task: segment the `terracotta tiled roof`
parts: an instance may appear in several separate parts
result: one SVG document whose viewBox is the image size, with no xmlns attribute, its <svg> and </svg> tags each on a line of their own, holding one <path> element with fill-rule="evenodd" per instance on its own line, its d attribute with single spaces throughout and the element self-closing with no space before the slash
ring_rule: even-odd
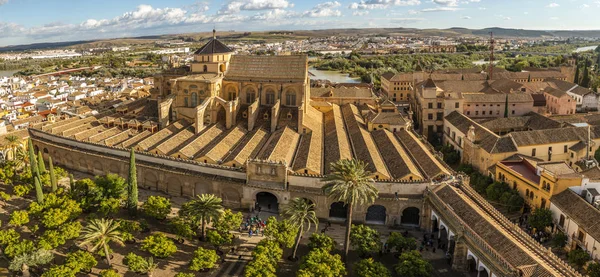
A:
<svg viewBox="0 0 600 277">
<path fill-rule="evenodd" d="M 277 80 L 282 79 L 289 80 L 304 81 L 307 77 L 308 59 L 306 55 L 274 56 L 238 55 L 234 55 L 231 59 L 229 67 L 225 75 L 225 80 Z"/>
<path fill-rule="evenodd" d="M 383 130 L 372 131 L 372 136 L 391 174 L 394 179 L 401 179 L 410 174 L 416 175 L 418 177 L 422 178 L 422 177 L 417 168 L 413 163 L 406 152 L 396 138 L 390 131 L 383 129 Z"/>
<path fill-rule="evenodd" d="M 550 202 L 561 210 L 581 228 L 588 234 L 598 241 L 600 240 L 600 211 L 594 207 L 585 200 L 570 189 L 566 189 L 566 190 L 551 197 Z"/>
<path fill-rule="evenodd" d="M 425 175 L 429 178 L 433 178 L 441 174 L 447 173 L 443 166 L 433 156 L 418 139 L 408 131 L 403 129 L 395 133 L 399 139 L 406 150 L 410 153 L 412 157 L 417 163 L 424 172 Z"/>
<path fill-rule="evenodd" d="M 438 195 L 463 221 L 468 223 L 470 228 L 475 232 L 490 245 L 509 263 L 514 267 L 527 266 L 532 265 L 537 263 L 533 258 L 511 239 L 496 226 L 489 221 L 474 208 L 475 204 L 468 202 L 462 197 L 458 193 L 455 188 L 444 184 L 440 189 L 437 189 L 434 193 Z M 552 276 L 552 274 L 540 266 L 535 271 L 533 276 Z"/>
<path fill-rule="evenodd" d="M 338 105 L 333 104 L 333 109 L 330 111 L 324 114 L 324 129 L 325 133 L 324 136 L 325 146 L 324 144 L 325 151 L 324 155 L 325 169 L 326 174 L 330 172 L 330 164 L 341 159 L 352 159 L 352 151 L 344 125 L 341 110 Z"/>
</svg>

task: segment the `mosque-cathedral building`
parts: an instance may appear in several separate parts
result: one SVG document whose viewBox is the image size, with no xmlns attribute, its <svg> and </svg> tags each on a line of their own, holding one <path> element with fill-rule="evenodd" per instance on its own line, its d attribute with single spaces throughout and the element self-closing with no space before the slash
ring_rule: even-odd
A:
<svg viewBox="0 0 600 277">
<path fill-rule="evenodd" d="M 127 174 L 129 149 L 136 149 L 140 186 L 177 196 L 192 197 L 201 193 L 212 193 L 222 197 L 226 205 L 239 208 L 250 208 L 264 197 L 271 197 L 280 207 L 294 197 L 305 197 L 316 203 L 319 218 L 345 217 L 344 206 L 323 195 L 321 179 L 330 172 L 329 164 L 338 160 L 355 158 L 366 162 L 380 192 L 380 197 L 375 205 L 360 208 L 355 215 L 359 221 L 376 221 L 386 224 L 421 224 L 424 192 L 434 179 L 449 175 L 450 171 L 412 129 L 410 120 L 399 112 L 393 103 L 379 98 L 368 88 L 349 85 L 334 87 L 311 87 L 308 71 L 308 58 L 304 55 L 270 56 L 239 55 L 214 37 L 194 54 L 193 62 L 186 66 L 169 69 L 155 77 L 155 85 L 149 98 L 142 98 L 87 118 L 74 118 L 36 124 L 30 131 L 36 147 L 65 167 L 98 175 L 109 173 Z"/>
</svg>

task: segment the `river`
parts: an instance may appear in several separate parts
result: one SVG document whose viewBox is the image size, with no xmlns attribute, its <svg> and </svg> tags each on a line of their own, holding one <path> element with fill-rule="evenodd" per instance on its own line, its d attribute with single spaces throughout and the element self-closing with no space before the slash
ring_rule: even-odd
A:
<svg viewBox="0 0 600 277">
<path fill-rule="evenodd" d="M 19 71 L 20 70 L 9 70 L 5 71 L 0 71 L 0 77 L 10 77 L 14 75 L 15 73 Z"/>
<path fill-rule="evenodd" d="M 320 79 L 323 80 L 328 80 L 332 82 L 341 83 L 359 83 L 361 82 L 360 78 L 354 78 L 349 76 L 349 74 L 345 74 L 338 71 L 333 71 L 319 70 L 313 67 L 311 67 L 308 71 L 314 75 L 309 77 L 314 80 Z"/>
<path fill-rule="evenodd" d="M 574 52 L 578 53 L 579 52 L 584 52 L 594 50 L 599 46 L 585 46 L 587 47 L 583 47 L 577 48 L 577 49 L 572 52 Z"/>
</svg>

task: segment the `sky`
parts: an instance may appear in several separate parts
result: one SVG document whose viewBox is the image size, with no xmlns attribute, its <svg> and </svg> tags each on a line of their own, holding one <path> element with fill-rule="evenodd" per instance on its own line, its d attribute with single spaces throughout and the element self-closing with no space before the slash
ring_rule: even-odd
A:
<svg viewBox="0 0 600 277">
<path fill-rule="evenodd" d="M 213 27 L 219 30 L 247 31 L 346 28 L 389 27 L 424 28 L 445 28 L 458 27 L 475 28 L 498 27 L 543 30 L 585 30 L 600 29 L 600 0 L 334 0 L 171 0 L 167 1 L 149 0 L 0 0 L 0 46 L 47 42 L 82 40 L 211 31 Z"/>
</svg>

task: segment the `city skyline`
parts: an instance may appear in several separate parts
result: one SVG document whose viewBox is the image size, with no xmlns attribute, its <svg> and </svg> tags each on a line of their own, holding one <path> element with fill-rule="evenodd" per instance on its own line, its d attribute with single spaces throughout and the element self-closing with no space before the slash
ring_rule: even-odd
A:
<svg viewBox="0 0 600 277">
<path fill-rule="evenodd" d="M 489 27 L 498 27 L 537 30 L 597 30 L 600 22 L 593 14 L 600 9 L 600 0 L 538 0 L 534 1 L 450 0 L 345 0 L 334 1 L 314 0 L 303 1 L 287 0 L 171 1 L 146 0 L 142 1 L 68 1 L 0 0 L 0 46 L 34 43 L 100 39 L 210 31 L 214 26 L 218 30 L 248 31 L 386 27 L 429 28 L 442 28 L 461 27 L 477 29 Z"/>
</svg>

